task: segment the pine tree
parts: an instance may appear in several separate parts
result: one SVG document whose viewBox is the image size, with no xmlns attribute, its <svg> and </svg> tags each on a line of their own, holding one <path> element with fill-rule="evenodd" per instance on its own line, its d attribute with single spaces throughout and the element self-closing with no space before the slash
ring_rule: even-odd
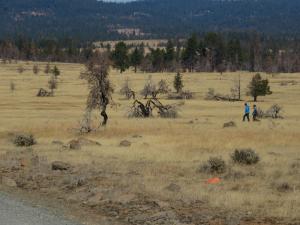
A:
<svg viewBox="0 0 300 225">
<path fill-rule="evenodd" d="M 204 38 L 204 43 L 207 48 L 211 51 L 211 57 L 212 55 L 211 62 L 212 70 L 218 70 L 219 65 L 220 65 L 224 62 L 225 56 L 225 49 L 224 42 L 222 36 L 218 34 L 213 32 L 210 32 L 206 34 Z"/>
<path fill-rule="evenodd" d="M 142 50 L 137 47 L 136 47 L 132 53 L 131 52 L 130 58 L 131 66 L 135 67 L 134 68 L 135 74 L 137 71 L 137 67 L 141 65 L 143 58 L 143 50 Z"/>
<path fill-rule="evenodd" d="M 165 61 L 164 57 L 165 55 L 165 51 L 166 50 L 157 48 L 158 49 L 151 49 L 151 56 L 152 66 L 153 72 L 163 72 L 166 67 L 165 65 Z"/>
<path fill-rule="evenodd" d="M 175 58 L 175 48 L 173 43 L 170 39 L 167 43 L 165 56 L 165 60 L 167 63 L 172 62 Z"/>
<path fill-rule="evenodd" d="M 262 79 L 261 75 L 258 72 L 252 79 L 248 87 L 249 91 L 248 90 L 248 95 L 252 96 L 253 97 L 255 102 L 257 101 L 257 97 L 259 96 L 263 96 L 272 94 L 272 92 L 271 92 L 268 79 Z"/>
<path fill-rule="evenodd" d="M 230 64 L 231 65 L 231 69 L 236 70 L 240 69 L 242 62 L 243 58 L 242 57 L 242 51 L 240 41 L 237 39 L 231 39 L 227 44 L 227 50 L 226 48 L 227 54 L 227 60 Z"/>
<path fill-rule="evenodd" d="M 56 78 L 60 75 L 60 71 L 57 66 L 54 66 L 53 70 L 51 72 L 54 76 Z"/>
<path fill-rule="evenodd" d="M 173 86 L 174 84 L 174 87 L 177 93 L 181 92 L 183 87 L 184 87 L 182 79 L 182 75 L 178 72 L 175 76 Z"/>
<path fill-rule="evenodd" d="M 115 49 L 112 53 L 112 59 L 114 63 L 114 67 L 120 70 L 120 73 L 122 73 L 126 71 L 126 69 L 128 69 L 130 64 L 128 52 L 128 48 L 126 44 L 124 42 L 120 42 L 116 44 Z"/>
<path fill-rule="evenodd" d="M 184 50 L 182 54 L 182 61 L 186 69 L 187 68 L 191 73 L 194 69 L 194 67 L 197 61 L 197 57 L 198 53 L 197 51 L 198 47 L 198 42 L 197 37 L 198 36 L 194 35 L 192 37 L 188 39 L 186 48 Z"/>
</svg>

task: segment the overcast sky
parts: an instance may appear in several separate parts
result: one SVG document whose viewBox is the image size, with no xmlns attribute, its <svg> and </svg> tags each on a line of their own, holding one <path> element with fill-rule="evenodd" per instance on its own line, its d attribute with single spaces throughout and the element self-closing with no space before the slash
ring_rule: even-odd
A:
<svg viewBox="0 0 300 225">
<path fill-rule="evenodd" d="M 126 2 L 135 1 L 133 0 L 103 0 L 101 1 L 110 2 Z"/>
</svg>

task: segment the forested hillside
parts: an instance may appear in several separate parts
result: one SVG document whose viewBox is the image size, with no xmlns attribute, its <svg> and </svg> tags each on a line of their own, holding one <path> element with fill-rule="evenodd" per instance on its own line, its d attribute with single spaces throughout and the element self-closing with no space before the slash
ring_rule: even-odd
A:
<svg viewBox="0 0 300 225">
<path fill-rule="evenodd" d="M 70 36 L 88 40 L 130 38 L 154 38 L 185 37 L 194 32 L 220 31 L 225 32 L 258 31 L 269 35 L 300 35 L 300 2 L 296 0 L 238 0 L 234 1 L 198 0 L 150 0 L 140 1 L 123 4 L 111 3 L 92 0 L 13 0 L 6 1 L 0 0 L 0 38 L 22 34 L 31 37 L 63 37 Z"/>
</svg>

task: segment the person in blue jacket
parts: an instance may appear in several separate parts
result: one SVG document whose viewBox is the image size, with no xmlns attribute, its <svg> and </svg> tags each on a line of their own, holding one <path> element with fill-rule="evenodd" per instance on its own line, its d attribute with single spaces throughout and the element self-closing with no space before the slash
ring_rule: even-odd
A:
<svg viewBox="0 0 300 225">
<path fill-rule="evenodd" d="M 249 118 L 250 112 L 250 106 L 246 103 L 245 102 L 245 107 L 244 112 L 243 121 L 245 121 L 247 117 L 248 122 L 250 122 L 250 116 Z"/>
</svg>

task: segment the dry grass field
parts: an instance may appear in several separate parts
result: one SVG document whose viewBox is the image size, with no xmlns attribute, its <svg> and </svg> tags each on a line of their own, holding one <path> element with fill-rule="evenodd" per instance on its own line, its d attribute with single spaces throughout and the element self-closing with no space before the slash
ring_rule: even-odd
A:
<svg viewBox="0 0 300 225">
<path fill-rule="evenodd" d="M 166 44 L 167 42 L 167 40 L 163 39 L 159 39 L 155 40 L 151 39 L 149 40 L 125 40 L 124 42 L 128 45 L 138 46 L 139 45 L 143 43 L 145 45 L 151 47 L 149 48 L 154 48 L 159 47 L 160 44 Z M 112 48 L 119 42 L 117 41 L 103 41 L 105 42 L 96 42 L 94 43 L 96 47 L 100 47 L 101 45 L 101 43 L 105 46 L 108 44 L 110 44 Z"/>
<path fill-rule="evenodd" d="M 85 145 L 79 150 L 70 150 L 52 143 L 56 140 L 65 143 L 80 136 L 78 132 L 85 107 L 86 98 L 88 91 L 85 81 L 79 79 L 80 72 L 85 68 L 78 64 L 56 64 L 61 71 L 55 97 L 36 98 L 38 88 L 46 88 L 49 77 L 42 72 L 35 76 L 32 71 L 33 62 L 17 64 L 0 64 L 0 158 L 23 151 L 28 151 L 50 162 L 59 160 L 69 163 L 74 167 L 83 168 L 80 175 L 85 176 L 84 171 L 92 170 L 104 179 L 93 179 L 88 189 L 99 187 L 103 188 L 102 194 L 93 210 L 109 217 L 115 217 L 118 221 L 131 224 L 201 224 L 200 215 L 208 217 L 209 224 L 236 224 L 235 220 L 241 221 L 245 218 L 253 218 L 248 223 L 246 219 L 243 224 L 256 224 L 256 217 L 260 224 L 289 224 L 299 224 L 300 216 L 300 74 L 278 74 L 274 76 L 262 74 L 270 80 L 272 95 L 258 98 L 258 106 L 264 110 L 276 103 L 282 106 L 284 119 L 263 119 L 259 122 L 242 123 L 243 102 L 221 102 L 204 100 L 208 88 L 214 88 L 218 93 L 229 94 L 234 81 L 240 73 L 242 78 L 243 100 L 251 101 L 250 97 L 245 96 L 246 88 L 253 74 L 243 72 L 219 74 L 205 73 L 183 74 L 184 88 L 196 93 L 193 100 L 168 100 L 162 95 L 161 102 L 171 104 L 177 104 L 179 108 L 179 118 L 171 119 L 152 118 L 148 119 L 130 119 L 126 116 L 133 100 L 126 100 L 118 93 L 127 76 L 134 91 L 141 91 L 149 74 L 127 72 L 121 75 L 116 71 L 112 70 L 109 75 L 115 87 L 114 101 L 117 105 L 108 109 L 110 119 L 107 126 L 83 137 L 96 141 L 102 145 Z M 181 223 L 134 222 L 139 211 L 129 211 L 136 200 L 142 198 L 159 202 L 160 210 L 154 207 L 155 214 L 165 208 L 173 210 Z M 259 154 L 261 160 L 258 164 L 247 166 L 237 165 L 232 162 L 230 155 L 237 148 L 251 148 Z M 198 171 L 199 167 L 211 157 L 221 157 L 227 162 L 227 170 L 224 174 L 214 175 Z M 15 147 L 9 138 L 11 133 L 33 133 L 38 143 L 28 149 Z M 172 88 L 174 73 L 152 74 L 153 80 L 166 79 Z M 34 190 L 50 193 L 58 193 L 59 189 L 37 185 Z M 84 186 L 70 191 L 63 190 L 68 201 L 70 193 L 80 193 L 88 187 Z M 219 176 L 222 182 L 216 184 L 206 184 L 207 179 Z M 100 205 L 108 206 L 106 201 L 109 195 L 110 207 L 118 208 L 111 214 Z M 238 127 L 223 128 L 223 123 L 234 121 Z M 127 210 L 110 203 L 120 201 L 124 200 Z M 121 140 L 128 140 L 132 144 L 128 147 L 120 147 Z M 17 179 L 15 173 L 11 172 L 7 174 L 1 169 L 0 174 Z M 21 75 L 17 71 L 17 67 L 22 64 L 26 70 Z M 297 81 L 294 85 L 279 85 L 283 81 Z M 96 112 L 93 117 L 96 128 L 99 119 Z M 15 83 L 15 91 L 10 90 L 10 82 Z M 81 206 L 80 197 L 75 197 L 76 202 Z M 44 69 L 45 65 L 41 63 L 39 68 Z M 146 207 L 148 203 L 138 203 Z M 88 201 L 88 195 L 83 201 Z"/>
<path fill-rule="evenodd" d="M 124 42 L 126 45 L 136 47 L 134 46 L 139 46 L 144 43 L 145 49 L 144 48 L 145 54 L 150 53 L 150 49 L 153 48 L 151 49 L 160 48 L 158 47 L 162 48 L 161 45 L 165 45 L 167 44 L 167 40 L 165 39 L 159 39 L 155 40 L 152 39 L 148 40 L 125 40 Z M 110 45 L 112 49 L 114 49 L 116 44 L 120 41 L 105 41 L 103 42 L 94 42 L 94 44 L 98 50 L 102 51 L 106 51 L 106 46 L 109 45 Z M 101 46 L 102 43 L 102 48 Z"/>
</svg>

